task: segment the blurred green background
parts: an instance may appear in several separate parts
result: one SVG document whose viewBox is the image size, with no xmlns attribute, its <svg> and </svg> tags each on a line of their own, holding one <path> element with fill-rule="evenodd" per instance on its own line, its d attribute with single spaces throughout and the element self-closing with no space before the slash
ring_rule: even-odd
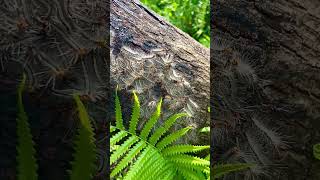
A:
<svg viewBox="0 0 320 180">
<path fill-rule="evenodd" d="M 210 46 L 210 1 L 208 0 L 139 0 L 144 4 L 179 28 L 183 31 L 187 33 L 192 37 L 205 46 L 208 47 Z"/>
</svg>

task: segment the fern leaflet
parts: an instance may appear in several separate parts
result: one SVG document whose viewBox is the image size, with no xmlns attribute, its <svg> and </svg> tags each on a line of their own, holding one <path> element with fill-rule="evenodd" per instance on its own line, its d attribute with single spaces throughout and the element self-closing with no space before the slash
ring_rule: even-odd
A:
<svg viewBox="0 0 320 180">
<path fill-rule="evenodd" d="M 212 170 L 213 172 L 213 179 L 217 179 L 229 173 L 242 170 L 245 169 L 246 169 L 253 166 L 252 164 L 240 163 L 236 164 L 229 164 L 219 165 L 215 165 Z"/>
<path fill-rule="evenodd" d="M 23 78 L 22 81 L 19 86 L 18 91 L 18 106 L 17 129 L 17 135 L 18 139 L 17 150 L 17 164 L 18 162 L 17 169 L 17 173 L 18 171 L 17 178 L 19 180 L 37 180 L 38 178 L 37 171 L 38 167 L 36 162 L 35 155 L 36 152 L 34 148 L 34 143 L 32 139 L 32 136 L 31 131 L 29 127 L 28 118 L 24 109 L 22 97 L 22 93 L 24 89 L 26 78 L 25 74 L 23 74 Z"/>
<path fill-rule="evenodd" d="M 70 179 L 73 180 L 91 180 L 96 169 L 95 163 L 96 159 L 96 147 L 95 143 L 94 132 L 88 115 L 85 108 L 78 95 L 73 96 L 77 106 L 80 122 L 80 126 L 78 130 L 78 134 L 75 141 L 75 148 L 74 161 L 70 164 L 72 164 L 72 168 L 70 172 Z"/>
</svg>

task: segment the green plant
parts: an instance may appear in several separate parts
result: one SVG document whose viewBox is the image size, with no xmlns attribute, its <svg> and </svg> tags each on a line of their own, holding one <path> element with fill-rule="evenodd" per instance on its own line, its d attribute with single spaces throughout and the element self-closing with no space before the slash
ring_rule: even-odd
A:
<svg viewBox="0 0 320 180">
<path fill-rule="evenodd" d="M 313 154 L 316 159 L 320 160 L 320 143 L 316 144 L 313 146 Z"/>
<path fill-rule="evenodd" d="M 78 134 L 76 138 L 75 145 L 75 149 L 74 160 L 72 163 L 72 169 L 70 173 L 71 178 L 69 179 L 74 180 L 87 180 L 92 179 L 92 176 L 96 169 L 95 160 L 96 162 L 96 148 L 93 128 L 86 110 L 78 95 L 74 95 L 74 98 L 77 105 L 78 110 L 78 114 L 81 124 L 80 128 L 78 130 Z"/>
<path fill-rule="evenodd" d="M 223 176 L 233 172 L 235 172 L 243 170 L 253 166 L 252 164 L 242 163 L 236 163 L 234 164 L 220 164 L 213 166 L 212 170 L 213 178 L 213 179 L 217 179 L 223 177 Z"/>
<path fill-rule="evenodd" d="M 164 17 L 172 23 L 183 31 L 187 33 L 195 39 L 207 47 L 211 46 L 210 45 L 210 0 L 192 0 L 188 1 L 184 0 L 141 0 L 142 4 L 143 3 L 159 14 Z"/>
<path fill-rule="evenodd" d="M 204 150 L 209 149 L 209 146 L 197 146 L 186 144 L 172 144 L 177 140 L 186 134 L 190 130 L 190 126 L 171 133 L 169 131 L 170 127 L 175 123 L 177 119 L 186 116 L 184 113 L 174 114 L 165 121 L 163 125 L 156 129 L 152 130 L 160 117 L 162 100 L 159 101 L 155 111 L 149 119 L 140 130 L 136 129 L 139 123 L 140 103 L 137 95 L 133 92 L 133 105 L 131 118 L 128 129 L 123 123 L 120 100 L 116 91 L 115 100 L 115 110 L 116 118 L 115 125 L 110 125 L 110 130 L 112 134 L 110 141 L 111 151 L 110 164 L 112 167 L 111 177 L 114 178 L 120 177 L 124 179 L 150 179 L 150 177 L 164 179 L 210 179 L 210 155 L 204 158 L 197 157 L 193 153 Z M 213 180 L 229 173 L 242 170 L 252 166 L 251 164 L 241 163 L 236 164 L 220 164 L 213 166 Z M 209 127 L 206 127 L 204 132 L 209 132 Z"/>
<path fill-rule="evenodd" d="M 124 179 L 147 179 L 151 177 L 163 179 L 210 179 L 210 174 L 209 161 L 210 155 L 203 159 L 192 154 L 209 148 L 209 146 L 197 146 L 186 144 L 171 144 L 187 133 L 191 128 L 187 127 L 172 133 L 167 132 L 178 118 L 186 116 L 188 114 L 181 113 L 173 115 L 167 119 L 161 127 L 153 131 L 152 130 L 160 117 L 162 100 L 160 100 L 155 111 L 150 118 L 144 125 L 141 131 L 137 129 L 140 113 L 140 104 L 137 95 L 133 93 L 134 102 L 133 106 L 131 119 L 129 123 L 129 128 L 125 128 L 123 122 L 120 101 L 116 92 L 115 107 L 116 125 L 111 127 L 112 138 L 110 140 L 111 150 L 112 154 L 110 158 L 110 162 L 113 166 L 111 177 L 119 177 L 124 176 Z M 73 96 L 77 106 L 80 122 L 80 126 L 75 142 L 75 150 L 74 159 L 70 173 L 70 180 L 90 180 L 95 170 L 96 150 L 93 128 L 86 110 L 78 95 Z M 32 135 L 22 101 L 22 94 L 25 84 L 25 74 L 21 83 L 18 89 L 18 112 L 17 125 L 18 143 L 17 147 L 18 153 L 17 157 L 18 167 L 18 180 L 35 180 L 38 178 L 37 171 L 38 166 L 36 162 L 34 144 L 32 140 Z M 227 164 L 225 165 L 215 165 L 213 168 L 213 179 L 218 178 L 228 173 L 241 170 L 252 165 L 246 164 Z"/>
<path fill-rule="evenodd" d="M 18 136 L 17 145 L 17 173 L 18 171 L 17 178 L 19 180 L 36 180 L 38 179 L 37 172 L 38 167 L 36 161 L 35 154 L 36 152 L 34 147 L 34 143 L 32 139 L 32 136 L 31 131 L 29 127 L 28 118 L 26 112 L 25 112 L 22 100 L 22 95 L 25 84 L 26 78 L 25 74 L 23 74 L 23 78 L 18 88 L 18 94 L 17 92 L 18 97 L 17 102 L 18 109 L 17 126 L 17 138 Z"/>
<path fill-rule="evenodd" d="M 76 103 L 78 110 L 80 122 L 80 127 L 79 127 L 75 142 L 75 146 L 74 161 L 70 164 L 72 164 L 72 168 L 70 172 L 70 180 L 88 180 L 92 179 L 92 176 L 95 171 L 96 149 L 94 136 L 94 132 L 88 115 L 78 95 L 73 95 L 74 99 Z M 29 127 L 28 120 L 23 104 L 22 99 L 22 93 L 25 85 L 26 77 L 27 76 L 23 75 L 23 79 L 18 89 L 18 107 L 17 130 L 18 141 L 17 148 L 17 161 L 18 165 L 17 167 L 18 175 L 17 173 L 18 180 L 36 180 L 38 177 L 37 172 L 38 166 L 36 162 L 34 144 L 32 140 L 32 136 L 31 131 Z"/>
<path fill-rule="evenodd" d="M 128 129 L 123 123 L 120 101 L 116 92 L 115 99 L 115 109 L 116 119 L 115 126 L 111 125 L 111 131 L 113 134 L 110 140 L 110 144 L 112 148 L 112 153 L 110 159 L 110 165 L 112 165 L 111 177 L 115 178 L 123 176 L 124 179 L 150 179 L 150 177 L 161 179 L 205 179 L 209 177 L 210 171 L 209 167 L 210 163 L 209 161 L 191 154 L 209 148 L 209 146 L 197 146 L 186 144 L 173 145 L 171 144 L 186 134 L 192 127 L 187 127 L 171 133 L 168 132 L 169 128 L 173 125 L 177 119 L 187 115 L 183 113 L 173 115 L 166 120 L 162 126 L 152 131 L 160 116 L 161 110 L 162 98 L 158 103 L 155 111 L 144 125 L 140 132 L 137 127 L 139 121 L 140 105 L 137 95 L 133 92 L 133 103 L 132 114 Z"/>
</svg>

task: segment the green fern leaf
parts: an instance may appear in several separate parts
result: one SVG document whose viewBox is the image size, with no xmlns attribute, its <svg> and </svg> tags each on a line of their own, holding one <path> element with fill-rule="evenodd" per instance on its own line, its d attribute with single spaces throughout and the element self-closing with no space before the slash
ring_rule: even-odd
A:
<svg viewBox="0 0 320 180">
<path fill-rule="evenodd" d="M 202 146 L 186 145 L 175 145 L 164 149 L 163 151 L 162 149 L 162 153 L 164 156 L 173 155 L 185 153 L 192 152 L 196 152 L 201 151 L 207 149 L 211 148 L 209 147 L 211 146 Z"/>
<path fill-rule="evenodd" d="M 110 140 L 110 145 L 114 145 L 118 142 L 120 141 L 128 135 L 128 133 L 124 131 L 121 131 L 116 134 L 117 135 L 112 136 L 112 138 Z"/>
<path fill-rule="evenodd" d="M 160 162 L 162 163 L 156 163 L 158 164 L 154 166 L 147 170 L 149 171 L 142 177 L 146 177 L 147 180 L 148 178 L 149 177 L 161 177 L 161 179 L 166 180 L 172 180 L 175 173 L 176 174 L 177 174 L 176 169 L 172 164 L 165 159 L 162 160 L 165 160 Z M 167 177 L 163 176 L 166 174 L 171 174 L 171 176 Z"/>
<path fill-rule="evenodd" d="M 206 179 L 204 175 L 200 173 L 198 173 L 195 171 L 194 170 L 182 167 L 179 167 L 178 170 L 179 174 L 180 172 L 184 178 L 188 180 L 202 180 Z"/>
<path fill-rule="evenodd" d="M 176 180 L 185 180 L 184 176 L 180 173 L 176 173 L 173 179 Z"/>
<path fill-rule="evenodd" d="M 209 162 L 210 160 L 210 154 L 208 154 L 204 159 L 208 160 Z"/>
<path fill-rule="evenodd" d="M 110 133 L 114 132 L 115 130 L 116 132 L 116 128 L 114 126 L 110 126 Z"/>
<path fill-rule="evenodd" d="M 79 97 L 80 96 L 74 95 L 74 99 L 76 103 L 78 110 L 78 114 L 80 121 L 80 126 L 78 130 L 78 134 L 75 141 L 75 148 L 74 161 L 70 164 L 72 164 L 72 168 L 70 172 L 70 179 L 73 180 L 91 180 L 96 169 L 95 163 L 96 159 L 96 147 L 95 143 L 94 132 L 88 115 L 84 106 Z"/>
<path fill-rule="evenodd" d="M 206 133 L 210 132 L 210 127 L 203 127 L 205 128 L 201 128 L 199 131 L 199 132 Z"/>
<path fill-rule="evenodd" d="M 18 106 L 17 129 L 17 135 L 18 139 L 17 150 L 17 173 L 18 171 L 17 178 L 19 180 L 34 180 L 38 179 L 37 171 L 38 167 L 36 162 L 35 155 L 36 152 L 34 148 L 34 143 L 32 139 L 32 136 L 31 131 L 29 127 L 28 118 L 24 109 L 22 97 L 22 93 L 24 89 L 26 78 L 25 74 L 23 74 L 23 78 L 22 81 L 19 86 L 18 91 Z"/>
<path fill-rule="evenodd" d="M 156 146 L 160 151 L 164 149 L 165 147 L 169 145 L 183 136 L 191 129 L 192 129 L 191 127 L 187 127 L 182 129 L 181 129 L 167 136 L 160 141 Z"/>
<path fill-rule="evenodd" d="M 187 115 L 184 113 L 177 114 L 170 117 L 165 121 L 164 125 L 159 128 L 152 134 L 151 130 L 155 125 L 160 117 L 162 100 L 158 103 L 156 111 L 152 115 L 150 119 L 146 122 L 140 134 L 135 132 L 138 124 L 140 105 L 137 97 L 134 92 L 134 103 L 131 118 L 128 129 L 116 123 L 116 126 L 111 126 L 110 128 L 113 134 L 110 140 L 111 147 L 114 147 L 112 153 L 110 163 L 112 168 L 111 177 L 116 179 L 135 180 L 157 179 L 162 180 L 197 179 L 202 180 L 210 178 L 210 164 L 209 160 L 204 159 L 191 155 L 186 154 L 189 153 L 195 153 L 209 148 L 209 146 L 195 146 L 186 144 L 178 145 L 170 145 L 186 134 L 191 128 L 191 127 L 184 128 L 169 134 L 163 138 L 162 137 L 176 121 L 177 119 Z M 118 114 L 121 114 L 120 103 L 115 108 L 119 109 Z"/>
<path fill-rule="evenodd" d="M 163 176 L 163 179 L 166 180 L 170 180 L 174 179 L 175 180 L 179 180 L 179 179 L 175 177 L 178 175 L 179 175 L 176 170 L 173 166 L 166 166 L 167 169 L 169 169 L 171 170 L 167 173 L 159 172 L 159 174 L 156 174 L 156 177 Z M 166 170 L 165 168 L 164 171 Z"/>
<path fill-rule="evenodd" d="M 202 172 L 207 175 L 210 175 L 210 167 L 208 166 L 196 165 L 190 166 L 190 164 L 178 163 L 180 164 L 175 164 L 175 166 L 183 167 L 188 169 L 195 170 L 199 172 Z"/>
<path fill-rule="evenodd" d="M 129 152 L 117 165 L 112 171 L 110 175 L 112 177 L 116 176 L 120 171 L 126 167 L 127 167 L 128 164 L 133 161 L 134 158 L 143 150 L 146 145 L 143 141 L 141 141 L 135 145 Z M 142 155 L 148 153 L 145 151 L 143 151 Z"/>
<path fill-rule="evenodd" d="M 173 115 L 167 119 L 162 127 L 158 128 L 150 138 L 149 141 L 152 145 L 155 145 L 158 141 L 169 129 L 176 121 L 179 118 L 187 116 L 189 116 L 185 113 L 180 113 Z"/>
<path fill-rule="evenodd" d="M 144 150 L 138 158 L 135 165 L 138 164 L 139 166 L 139 162 L 143 160 L 144 159 L 142 158 L 147 156 L 151 149 L 147 147 L 147 148 L 143 148 L 147 145 L 142 141 L 140 141 L 120 162 L 112 171 L 110 175 L 112 177 L 113 177 L 119 173 L 123 169 L 131 162 L 132 162 L 134 157 L 135 157 L 144 149 Z M 131 168 L 124 178 L 125 179 L 131 179 L 130 177 L 136 173 L 139 169 L 139 167 L 135 167 L 137 168 Z M 131 175 L 130 173 L 131 171 Z"/>
<path fill-rule="evenodd" d="M 150 178 L 150 176 L 154 176 L 155 172 L 160 171 L 158 170 L 164 169 L 162 168 L 168 164 L 168 163 L 163 157 L 157 150 L 152 148 L 151 152 L 150 153 L 150 157 L 147 159 L 146 157 L 145 160 L 141 162 L 143 164 L 143 168 L 135 175 L 135 179 L 146 179 Z M 147 174 L 148 176 L 146 176 Z"/>
<path fill-rule="evenodd" d="M 316 159 L 320 160 L 320 142 L 319 144 L 315 144 L 313 147 L 313 154 Z"/>
<path fill-rule="evenodd" d="M 129 132 L 130 132 L 134 134 L 136 134 L 136 129 L 138 122 L 140 114 L 140 103 L 138 97 L 135 92 L 133 92 L 133 96 L 134 102 L 132 110 L 132 114 L 129 126 Z"/>
<path fill-rule="evenodd" d="M 124 128 L 122 114 L 120 100 L 118 96 L 118 87 L 115 94 L 115 109 L 116 123 L 116 127 L 123 130 Z"/>
<path fill-rule="evenodd" d="M 117 150 L 117 151 L 110 156 L 110 161 L 111 165 L 113 163 L 120 157 L 127 152 L 132 145 L 136 142 L 138 141 L 138 137 L 134 136 L 132 136 L 126 140 Z"/>
<path fill-rule="evenodd" d="M 210 165 L 210 161 L 208 161 L 204 159 L 197 157 L 189 155 L 183 154 L 178 154 L 180 155 L 170 156 L 168 157 L 170 161 L 177 163 L 175 164 L 179 163 L 188 165 L 193 166 L 208 166 Z"/>
<path fill-rule="evenodd" d="M 227 174 L 232 172 L 239 171 L 246 169 L 253 166 L 252 164 L 240 163 L 236 164 L 230 164 L 216 165 L 214 166 L 212 171 L 213 173 L 213 179 L 217 179 Z"/>
<path fill-rule="evenodd" d="M 157 105 L 156 110 L 151 116 L 151 117 L 146 123 L 142 131 L 141 132 L 140 137 L 143 139 L 147 140 L 148 134 L 149 136 L 150 131 L 158 120 L 160 116 L 161 112 L 162 98 L 161 98 Z"/>
</svg>

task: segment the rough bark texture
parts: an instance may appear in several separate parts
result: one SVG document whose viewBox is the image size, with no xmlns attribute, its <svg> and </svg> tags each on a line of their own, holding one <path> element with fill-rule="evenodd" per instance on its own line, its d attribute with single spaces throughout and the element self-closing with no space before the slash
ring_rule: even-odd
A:
<svg viewBox="0 0 320 180">
<path fill-rule="evenodd" d="M 214 130 L 213 134 L 216 138 L 215 142 L 217 146 L 215 157 L 227 161 L 241 161 L 258 163 L 258 168 L 252 168 L 250 172 L 246 172 L 242 178 L 249 179 L 255 176 L 259 179 L 319 179 L 319 162 L 312 157 L 312 145 L 320 141 L 320 39 L 320 1 L 314 0 L 240 0 L 236 1 L 226 0 L 219 0 L 212 3 L 212 22 L 213 26 L 212 49 L 212 70 L 214 98 L 218 103 L 214 106 L 224 110 L 215 117 Z M 229 135 L 224 141 L 218 138 L 227 136 L 220 133 L 225 133 Z M 229 127 L 221 127 L 222 122 Z M 279 144 L 279 138 L 282 139 L 282 145 Z M 235 176 L 229 176 L 233 180 Z"/>
<path fill-rule="evenodd" d="M 0 7 L 0 107 L 0 179 L 16 179 L 16 135 L 16 98 L 17 86 L 24 72 L 27 77 L 27 84 L 23 97 L 23 102 L 30 121 L 32 133 L 36 146 L 36 156 L 39 167 L 39 179 L 55 180 L 60 179 L 70 179 L 67 170 L 72 168 L 70 164 L 73 152 L 73 140 L 78 124 L 78 119 L 72 97 L 72 93 L 78 93 L 89 109 L 90 115 L 95 121 L 99 151 L 97 179 L 105 177 L 107 163 L 105 160 L 107 156 L 105 137 L 107 133 L 105 108 L 107 103 L 107 91 L 109 75 L 108 57 L 108 18 L 109 14 L 108 1 L 102 0 L 85 1 L 81 0 L 67 1 L 61 0 L 51 1 L 53 0 L 36 1 L 0 0 Z"/>
<path fill-rule="evenodd" d="M 142 112 L 143 120 L 147 119 L 155 109 L 156 102 L 162 97 L 163 99 L 163 118 L 182 111 L 187 112 L 192 117 L 178 121 L 184 126 L 194 126 L 195 128 L 188 139 L 197 143 L 197 130 L 202 127 L 209 126 L 209 115 L 207 111 L 209 104 L 209 49 L 204 47 L 189 36 L 167 22 L 146 8 L 136 1 L 112 0 L 111 11 L 111 83 L 120 87 L 128 92 L 134 90 L 138 92 L 142 104 L 143 114 Z"/>
</svg>

